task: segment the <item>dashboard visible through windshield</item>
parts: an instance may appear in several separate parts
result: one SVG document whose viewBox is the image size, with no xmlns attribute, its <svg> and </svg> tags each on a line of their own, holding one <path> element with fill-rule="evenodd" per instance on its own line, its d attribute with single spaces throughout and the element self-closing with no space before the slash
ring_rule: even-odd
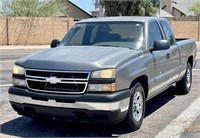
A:
<svg viewBox="0 0 200 138">
<path fill-rule="evenodd" d="M 144 45 L 144 23 L 140 22 L 92 22 L 86 23 L 79 23 L 75 24 L 63 39 L 60 44 L 62 46 L 101 46 L 116 47 L 120 47 L 134 49 L 142 49 Z"/>
</svg>

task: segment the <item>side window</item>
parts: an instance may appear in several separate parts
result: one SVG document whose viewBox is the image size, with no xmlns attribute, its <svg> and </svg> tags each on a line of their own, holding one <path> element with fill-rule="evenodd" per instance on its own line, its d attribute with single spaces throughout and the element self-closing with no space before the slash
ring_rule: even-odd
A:
<svg viewBox="0 0 200 138">
<path fill-rule="evenodd" d="M 155 22 L 150 22 L 149 27 L 149 47 L 152 47 L 155 40 L 156 41 L 164 39 L 163 38 L 159 27 L 157 22 L 153 21 Z"/>
<path fill-rule="evenodd" d="M 167 39 L 171 46 L 172 45 L 175 43 L 175 38 L 174 40 L 173 34 L 171 30 L 171 29 L 166 21 L 161 21 L 160 23 L 162 27 Z"/>
</svg>

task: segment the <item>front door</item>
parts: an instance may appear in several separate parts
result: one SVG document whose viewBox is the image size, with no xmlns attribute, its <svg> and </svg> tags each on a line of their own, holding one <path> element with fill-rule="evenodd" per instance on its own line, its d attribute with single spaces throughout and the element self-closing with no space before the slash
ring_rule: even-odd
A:
<svg viewBox="0 0 200 138">
<path fill-rule="evenodd" d="M 158 93 L 156 92 L 160 91 L 170 84 L 171 72 L 170 73 L 171 67 L 170 59 L 171 61 L 174 57 L 172 56 L 175 54 L 171 54 L 171 47 L 170 49 L 158 51 L 154 51 L 152 52 L 152 56 L 154 60 L 154 72 L 152 77 L 150 81 L 151 83 L 151 88 L 150 90 L 151 94 Z M 149 23 L 149 46 L 152 47 L 154 42 L 159 40 L 163 40 L 164 38 L 164 37 L 161 32 L 160 28 L 157 22 L 156 21 Z"/>
</svg>

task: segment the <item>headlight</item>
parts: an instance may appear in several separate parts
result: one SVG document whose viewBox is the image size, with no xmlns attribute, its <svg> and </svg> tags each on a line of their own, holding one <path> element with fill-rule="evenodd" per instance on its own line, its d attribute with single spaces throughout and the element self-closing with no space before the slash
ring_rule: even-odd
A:
<svg viewBox="0 0 200 138">
<path fill-rule="evenodd" d="M 26 74 L 25 73 L 25 69 L 17 65 L 14 65 L 13 72 L 13 74 L 22 75 Z"/>
<path fill-rule="evenodd" d="M 14 86 L 26 87 L 27 85 L 26 86 L 25 75 L 25 69 L 24 68 L 17 65 L 14 65 L 13 72 L 13 78 L 12 82 Z"/>
<path fill-rule="evenodd" d="M 94 91 L 99 92 L 114 92 L 115 90 L 115 83 L 111 83 L 113 84 L 89 84 L 88 87 L 87 91 L 89 91 L 96 92 Z"/>
<path fill-rule="evenodd" d="M 100 78 L 110 79 L 114 79 L 115 78 L 115 74 L 116 70 L 114 69 L 108 69 L 104 70 L 96 71 L 92 72 L 91 77 L 92 78 L 99 78 L 102 79 Z"/>
</svg>

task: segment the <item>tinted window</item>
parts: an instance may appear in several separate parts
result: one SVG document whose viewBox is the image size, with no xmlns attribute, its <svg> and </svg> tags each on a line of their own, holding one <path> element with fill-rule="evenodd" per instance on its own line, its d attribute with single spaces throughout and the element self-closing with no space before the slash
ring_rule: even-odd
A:
<svg viewBox="0 0 200 138">
<path fill-rule="evenodd" d="M 174 40 L 173 34 L 171 30 L 171 29 L 166 21 L 161 21 L 160 23 L 162 27 L 167 39 L 171 46 L 172 45 L 175 43 L 175 38 Z"/>
<path fill-rule="evenodd" d="M 85 33 L 85 28 L 81 28 L 77 31 L 75 30 L 71 32 L 70 33 L 70 34 L 74 33 L 74 36 L 70 39 L 68 43 L 71 44 L 81 45 L 83 41 L 83 37 Z"/>
<path fill-rule="evenodd" d="M 163 39 L 161 33 L 160 29 L 157 23 L 158 22 L 151 22 L 149 25 L 149 46 L 152 47 L 154 42 L 154 41 L 161 40 Z"/>
<path fill-rule="evenodd" d="M 68 34 L 62 40 L 60 45 L 63 46 L 92 46 L 90 45 L 97 46 L 112 46 L 128 48 L 135 49 L 139 50 L 144 48 L 144 23 L 140 22 L 90 22 L 86 23 L 78 23 L 73 26 L 70 30 Z"/>
</svg>

